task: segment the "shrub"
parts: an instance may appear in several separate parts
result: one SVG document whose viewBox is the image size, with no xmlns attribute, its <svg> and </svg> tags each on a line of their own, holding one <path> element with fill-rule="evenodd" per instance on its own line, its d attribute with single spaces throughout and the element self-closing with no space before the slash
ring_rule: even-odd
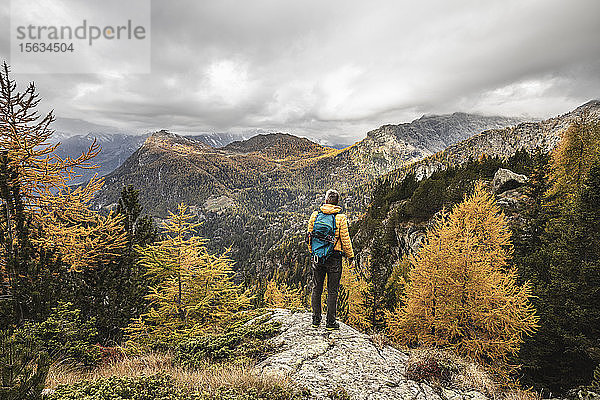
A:
<svg viewBox="0 0 600 400">
<path fill-rule="evenodd" d="M 179 400 L 190 399 L 190 397 L 184 394 L 181 389 L 176 387 L 172 377 L 162 374 L 159 374 L 151 376 L 131 377 L 113 377 L 91 381 L 83 381 L 70 385 L 60 385 L 52 394 L 47 397 L 48 400 L 78 400 L 84 398 L 88 400 L 128 399 L 133 400 Z"/>
<path fill-rule="evenodd" d="M 156 375 L 132 377 L 113 377 L 100 379 L 92 381 L 84 381 L 69 385 L 61 385 L 45 400 L 114 400 L 118 399 L 137 400 L 265 400 L 269 399 L 276 400 L 299 400 L 308 398 L 308 393 L 276 383 L 263 387 L 246 387 L 222 386 L 210 391 L 191 392 L 178 386 L 176 381 L 169 375 L 161 373 Z"/>
<path fill-rule="evenodd" d="M 491 398 L 497 398 L 501 392 L 499 387 L 492 378 L 489 372 L 485 371 L 480 365 L 466 360 L 458 356 L 450 351 L 432 348 L 422 348 L 410 351 L 410 356 L 405 365 L 405 374 L 408 379 L 420 382 L 424 381 L 434 385 L 439 385 L 452 387 L 467 391 L 475 389 L 485 394 Z"/>
<path fill-rule="evenodd" d="M 448 366 L 441 363 L 433 357 L 427 357 L 413 362 L 406 367 L 406 378 L 412 380 L 419 382 L 424 381 L 437 381 L 441 383 L 448 383 L 452 373 Z"/>
<path fill-rule="evenodd" d="M 38 346 L 32 340 L 24 339 L 24 332 L 18 331 L 13 333 L 6 331 L 0 331 L 0 398 L 4 400 L 13 400 L 28 399 L 35 400 L 40 398 L 41 394 L 50 365 L 47 354 L 39 350 Z"/>
<path fill-rule="evenodd" d="M 351 399 L 349 395 L 346 390 L 342 387 L 338 387 L 328 393 L 328 398 L 332 400 L 349 400 Z"/>
<path fill-rule="evenodd" d="M 26 324 L 25 329 L 39 345 L 40 347 L 55 359 L 67 359 L 88 366 L 96 365 L 100 361 L 101 353 L 98 347 L 94 345 L 97 335 L 94 318 L 84 321 L 81 315 L 81 310 L 74 308 L 73 303 L 61 303 L 52 311 L 50 316 L 44 321 L 40 323 L 30 323 Z"/>
<path fill-rule="evenodd" d="M 268 313 L 249 323 L 238 322 L 232 326 L 225 332 L 221 334 L 211 334 L 198 337 L 181 342 L 176 348 L 175 361 L 184 366 L 197 368 L 208 361 L 233 361 L 262 360 L 273 351 L 273 347 L 267 340 L 277 334 L 281 324 L 276 322 L 268 322 Z"/>
</svg>

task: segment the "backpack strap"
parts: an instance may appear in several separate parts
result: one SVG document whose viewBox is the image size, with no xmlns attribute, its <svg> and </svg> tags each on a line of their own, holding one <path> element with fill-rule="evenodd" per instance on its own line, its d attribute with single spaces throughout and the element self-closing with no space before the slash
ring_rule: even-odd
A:
<svg viewBox="0 0 600 400">
<path fill-rule="evenodd" d="M 334 242 L 334 248 L 339 238 L 335 238 L 336 232 L 336 224 L 337 214 L 339 213 L 334 213 L 333 216 L 333 233 L 335 241 Z"/>
</svg>

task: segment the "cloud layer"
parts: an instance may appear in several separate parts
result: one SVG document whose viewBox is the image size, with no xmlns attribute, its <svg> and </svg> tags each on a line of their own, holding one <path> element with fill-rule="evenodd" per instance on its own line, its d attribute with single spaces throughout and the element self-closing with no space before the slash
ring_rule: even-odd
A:
<svg viewBox="0 0 600 400">
<path fill-rule="evenodd" d="M 126 74 L 126 61 L 116 64 L 113 70 L 97 74 L 14 75 L 20 83 L 35 80 L 48 108 L 54 108 L 58 115 L 142 131 L 163 128 L 186 132 L 240 130 L 257 128 L 294 133 L 328 142 L 348 142 L 361 138 L 366 131 L 382 124 L 408 121 L 423 114 L 461 111 L 512 116 L 546 117 L 567 111 L 600 94 L 600 3 L 596 0 L 418 1 L 302 1 L 258 0 L 180 1 L 152 1 L 152 74 Z M 9 10 L 3 3 L 1 13 L 0 57 L 8 60 Z"/>
</svg>

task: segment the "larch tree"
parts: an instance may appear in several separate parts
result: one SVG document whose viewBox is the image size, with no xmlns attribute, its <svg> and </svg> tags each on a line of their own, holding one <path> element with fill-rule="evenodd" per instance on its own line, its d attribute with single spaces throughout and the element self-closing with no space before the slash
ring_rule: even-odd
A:
<svg viewBox="0 0 600 400">
<path fill-rule="evenodd" d="M 282 281 L 281 277 L 277 273 L 273 278 L 267 282 L 263 296 L 264 302 L 267 307 L 293 309 L 302 307 L 303 295 L 302 288 L 297 288 L 291 287 L 286 283 Z"/>
<path fill-rule="evenodd" d="M 573 203 L 577 201 L 581 191 L 582 184 L 597 156 L 600 152 L 600 125 L 588 112 L 584 112 L 581 116 L 577 117 L 562 134 L 561 140 L 551 155 L 551 167 L 549 177 L 550 187 L 546 194 L 547 206 L 553 206 L 561 204 L 567 207 L 572 207 Z"/>
<path fill-rule="evenodd" d="M 165 238 L 145 247 L 136 247 L 140 255 L 139 261 L 151 281 L 155 283 L 147 296 L 150 303 L 148 310 L 132 323 L 127 329 L 131 348 L 143 347 L 149 344 L 171 341 L 184 336 L 214 331 L 218 331 L 221 322 L 235 313 L 249 307 L 252 299 L 243 288 L 233 282 L 233 262 L 228 256 L 227 251 L 217 256 L 208 252 L 205 240 L 195 235 L 199 223 L 194 222 L 194 216 L 188 212 L 188 207 L 180 204 L 177 213 L 171 213 L 164 226 L 163 234 Z"/>
<path fill-rule="evenodd" d="M 338 299 L 338 313 L 343 321 L 360 330 L 365 330 L 369 327 L 368 318 L 368 313 L 364 301 L 365 296 L 368 286 L 366 281 L 352 265 L 344 258 L 342 271 L 342 275 L 340 281 L 340 291 Z"/>
<path fill-rule="evenodd" d="M 0 234 L 0 271 L 3 275 L 1 279 L 8 286 L 1 294 L 14 302 L 14 316 L 17 322 L 38 317 L 40 301 L 33 298 L 44 288 L 32 287 L 48 269 L 42 264 L 55 263 L 66 264 L 70 270 L 77 270 L 112 260 L 124 248 L 126 237 L 118 218 L 111 214 L 103 217 L 90 209 L 89 202 L 102 185 L 101 181 L 93 179 L 86 185 L 73 188 L 69 187 L 79 168 L 95 168 L 91 161 L 101 149 L 94 141 L 89 149 L 76 158 L 61 158 L 54 152 L 59 145 L 49 142 L 54 131 L 50 128 L 54 118 L 52 111 L 42 117 L 37 111 L 40 100 L 34 84 L 30 83 L 24 92 L 18 92 L 16 82 L 9 77 L 9 68 L 5 62 L 0 69 L 0 155 L 1 159 L 0 224 L 3 228 Z"/>
<path fill-rule="evenodd" d="M 411 268 L 401 308 L 388 316 L 388 326 L 390 334 L 395 340 L 410 345 L 449 347 L 455 349 L 458 353 L 495 367 L 505 367 L 508 357 L 517 353 L 525 335 L 533 334 L 537 327 L 538 319 L 530 302 L 531 290 L 529 283 L 518 286 L 516 270 L 507 268 L 507 261 L 512 253 L 510 235 L 505 217 L 480 182 L 472 194 L 461 203 L 455 206 L 449 214 L 440 218 L 432 229 L 427 232 L 427 240 L 418 254 L 410 258 Z"/>
</svg>

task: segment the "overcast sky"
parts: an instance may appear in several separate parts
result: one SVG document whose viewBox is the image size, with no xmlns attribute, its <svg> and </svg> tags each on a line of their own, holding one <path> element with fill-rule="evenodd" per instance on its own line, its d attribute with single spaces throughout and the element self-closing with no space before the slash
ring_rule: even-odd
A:
<svg viewBox="0 0 600 400">
<path fill-rule="evenodd" d="M 288 132 L 332 143 L 347 143 L 364 137 L 366 132 L 383 124 L 406 122 L 425 114 L 460 111 L 499 115 L 543 118 L 563 113 L 589 100 L 600 97 L 600 1 L 556 0 L 321 1 L 243 0 L 155 1 L 151 4 L 151 74 L 131 74 L 115 69 L 96 74 L 13 74 L 20 84 L 34 79 L 43 98 L 43 109 L 54 108 L 57 115 L 141 132 L 165 128 L 181 132 L 222 131 L 257 129 Z M 9 61 L 9 2 L 2 0 L 0 58 Z"/>
</svg>

